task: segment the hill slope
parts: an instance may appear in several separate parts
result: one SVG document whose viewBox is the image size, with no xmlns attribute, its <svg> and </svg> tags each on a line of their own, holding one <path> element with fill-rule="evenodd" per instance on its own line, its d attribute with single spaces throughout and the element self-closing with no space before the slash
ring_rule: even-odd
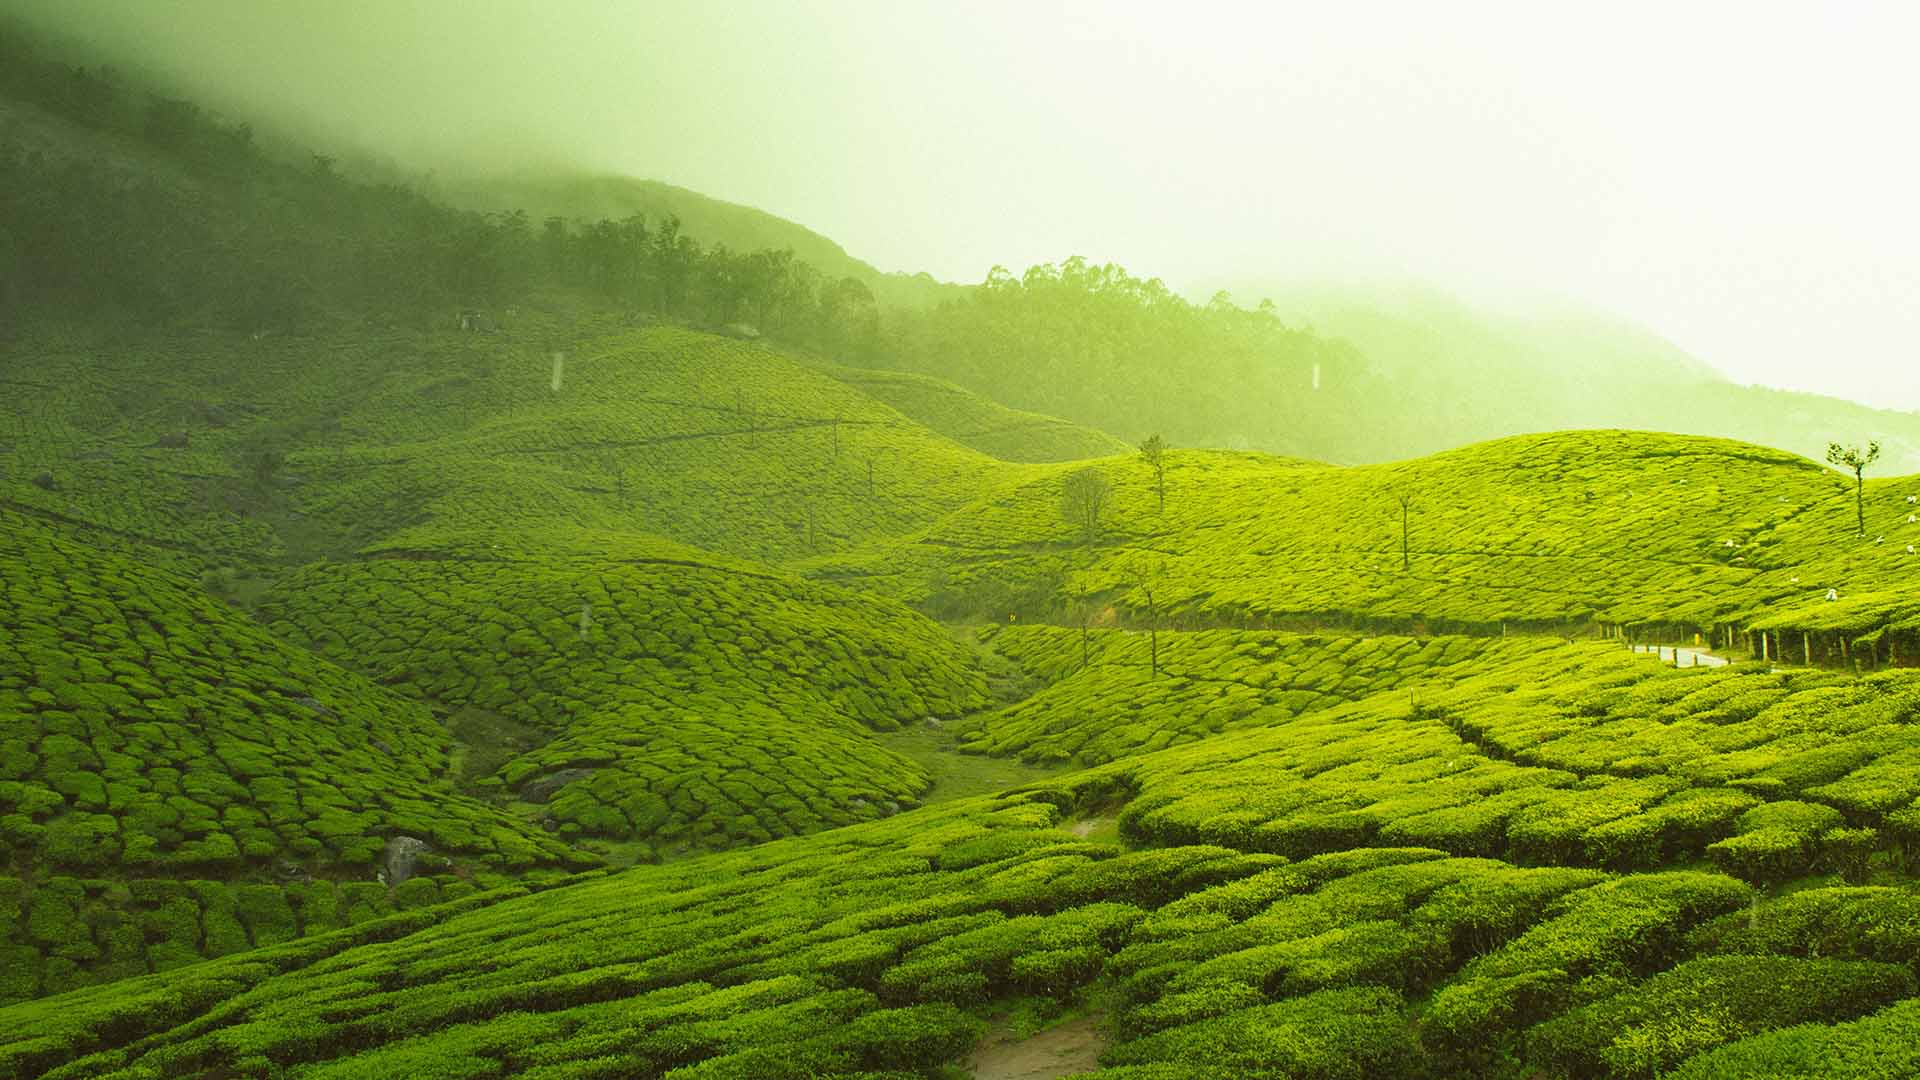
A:
<svg viewBox="0 0 1920 1080">
<path fill-rule="evenodd" d="M 1665 1072 L 1708 1052 L 1763 1064 L 1800 1051 L 1796 1038 L 1835 1048 L 1826 1075 L 1877 1076 L 1868 1063 L 1913 1055 L 1874 1038 L 1910 1005 L 1829 1030 L 1792 1025 L 1850 1021 L 1915 995 L 1912 893 L 1858 885 L 1883 834 L 1843 825 L 1839 807 L 1900 805 L 1915 791 L 1892 789 L 1916 692 L 1911 672 L 1854 684 L 1847 676 L 1668 670 L 1606 645 L 1583 645 L 1490 667 L 1410 713 L 1398 694 L 1119 763 L 1041 789 L 926 808 L 894 819 L 565 887 L 534 898 L 476 897 L 368 946 L 333 937 L 8 1010 L 3 1064 L 15 1074 L 118 1076 L 220 1072 L 342 1077 L 434 1067 L 443 1075 L 758 1077 L 933 1075 L 979 1036 L 979 1010 L 1020 993 L 1066 1002 L 1100 979 L 1118 1015 L 1100 1078 L 1372 1075 L 1503 1076 L 1511 1066 L 1556 1075 Z M 1782 863 L 1758 855 L 1811 851 L 1842 874 L 1773 897 L 1729 874 L 1682 868 L 1703 854 L 1765 885 Z M 1065 812 L 1119 800 L 1125 849 L 1060 831 Z M 1632 746 L 1667 738 L 1684 769 L 1664 774 Z M 1686 1039 L 1651 1040 L 1649 1010 L 1694 1025 Z M 1729 724 L 1719 755 L 1701 760 L 1678 741 L 1714 737 Z M 1845 754 L 1820 756 L 1817 744 L 1837 737 Z"/>
<path fill-rule="evenodd" d="M 966 652 L 936 626 L 899 606 L 778 575 L 696 562 L 682 555 L 671 558 L 376 561 L 308 567 L 279 585 L 261 608 L 274 630 L 478 725 L 504 724 L 539 743 L 519 753 L 495 748 L 486 763 L 468 770 L 483 790 L 512 791 L 563 838 L 639 843 L 648 858 L 667 848 L 760 841 L 886 815 L 924 794 L 929 780 L 922 767 L 878 746 L 867 734 L 935 717 L 954 718 L 985 703 L 984 690 Z"/>
<path fill-rule="evenodd" d="M 1477 307 L 1428 287 L 1321 286 L 1252 291 L 1272 298 L 1283 319 L 1353 343 L 1391 384 L 1395 400 L 1421 403 L 1392 422 L 1404 454 L 1429 453 L 1474 441 L 1533 431 L 1620 427 L 1730 438 L 1770 445 L 1818 459 L 1829 441 L 1882 440 L 1890 472 L 1920 472 L 1920 421 L 1914 414 L 1875 409 L 1821 395 L 1739 386 L 1671 343 L 1621 318 L 1567 306 L 1506 313 Z"/>
<path fill-rule="evenodd" d="M 1856 537 L 1851 487 L 1833 471 L 1781 452 L 1715 440 L 1618 431 L 1518 437 L 1391 465 L 1339 468 L 1246 455 L 1181 450 L 1170 457 L 1165 512 L 1159 510 L 1151 470 L 1137 459 L 1096 463 L 1114 489 L 1095 542 L 1087 545 L 1060 515 L 1062 482 L 1084 465 L 1062 465 L 948 517 L 908 549 L 817 560 L 816 573 L 936 604 L 953 592 L 1026 604 L 1025 617 L 1067 618 L 1075 595 L 1118 607 L 1134 625 L 1143 625 L 1151 586 L 1160 616 L 1183 625 L 1295 624 L 1500 631 L 1502 624 L 1585 628 L 1592 624 L 1639 624 L 1737 636 L 1760 627 L 1829 633 L 1819 649 L 1838 651 L 1839 636 L 1902 627 L 1901 655 L 1920 660 L 1920 643 L 1908 632 L 1918 611 L 1907 584 L 1920 569 L 1913 478 L 1872 481 L 1867 487 L 1868 538 Z M 1408 496 L 1405 566 L 1402 556 L 1402 495 Z"/>
<path fill-rule="evenodd" d="M 660 181 L 613 175 L 525 175 L 514 177 L 433 177 L 428 190 L 456 206 L 494 212 L 523 210 L 538 220 L 552 215 L 585 221 L 622 220 L 638 214 L 653 222 L 677 216 L 686 232 L 710 244 L 723 244 L 736 251 L 789 250 L 830 278 L 850 277 L 865 284 L 883 304 L 923 308 L 960 291 L 962 287 L 938 282 L 926 274 L 884 273 L 847 253 L 839 244 L 806 227 L 758 209 L 728 202 Z"/>
</svg>

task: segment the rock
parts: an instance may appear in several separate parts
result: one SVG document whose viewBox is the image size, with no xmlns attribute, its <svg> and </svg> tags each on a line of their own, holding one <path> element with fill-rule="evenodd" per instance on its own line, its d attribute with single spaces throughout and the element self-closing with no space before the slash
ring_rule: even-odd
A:
<svg viewBox="0 0 1920 1080">
<path fill-rule="evenodd" d="M 385 845 L 382 857 L 382 864 L 388 885 L 399 886 L 411 877 L 421 856 L 432 850 L 426 842 L 411 836 L 401 835 L 390 838 Z"/>
<path fill-rule="evenodd" d="M 189 447 L 189 434 L 183 431 L 164 433 L 153 445 L 158 448 L 183 449 Z"/>
<path fill-rule="evenodd" d="M 881 809 L 884 816 L 890 817 L 899 813 L 901 808 L 897 802 L 891 801 L 886 801 L 881 804 Z"/>
<path fill-rule="evenodd" d="M 338 714 L 328 707 L 311 697 L 302 697 L 293 700 L 298 704 L 315 713 L 336 720 L 340 719 Z"/>
<path fill-rule="evenodd" d="M 523 801 L 536 804 L 545 804 L 563 787 L 573 782 L 590 778 L 599 770 L 590 768 L 564 768 L 526 782 L 520 789 L 519 796 Z"/>
<path fill-rule="evenodd" d="M 33 477 L 31 482 L 36 486 L 50 492 L 58 489 L 58 485 L 50 472 L 42 471 Z"/>
<path fill-rule="evenodd" d="M 390 757 L 393 756 L 394 752 L 390 745 L 383 740 L 375 739 L 368 744 L 373 748 Z"/>
<path fill-rule="evenodd" d="M 757 340 L 761 335 L 757 328 L 749 324 L 741 323 L 731 323 L 721 328 L 721 332 L 726 336 L 741 340 Z"/>
</svg>

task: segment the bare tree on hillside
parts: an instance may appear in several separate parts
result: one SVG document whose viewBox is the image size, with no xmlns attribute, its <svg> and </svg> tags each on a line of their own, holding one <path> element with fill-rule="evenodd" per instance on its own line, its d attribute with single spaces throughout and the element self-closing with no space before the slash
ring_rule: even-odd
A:
<svg viewBox="0 0 1920 1080">
<path fill-rule="evenodd" d="M 1154 472 L 1157 497 L 1158 511 L 1164 514 L 1164 481 L 1167 447 L 1161 435 L 1155 433 L 1138 446 L 1140 457 Z"/>
<path fill-rule="evenodd" d="M 1401 514 L 1401 548 L 1403 571 L 1410 569 L 1410 549 L 1409 544 L 1410 522 L 1410 511 L 1415 499 L 1412 490 L 1402 489 L 1394 492 L 1394 497 L 1399 506 Z"/>
<path fill-rule="evenodd" d="M 1096 468 L 1088 467 L 1079 470 L 1067 476 L 1063 484 L 1061 508 L 1063 518 L 1081 531 L 1085 542 L 1090 546 L 1098 536 L 1101 515 L 1110 496 L 1111 486 L 1104 474 Z"/>
<path fill-rule="evenodd" d="M 1164 563 L 1156 556 L 1136 558 L 1129 566 L 1129 573 L 1133 580 L 1136 590 L 1145 598 L 1149 641 L 1150 679 L 1158 679 L 1158 649 L 1157 632 L 1159 627 L 1160 615 L 1156 594 L 1164 577 Z"/>
<path fill-rule="evenodd" d="M 1879 458 L 1881 447 L 1877 441 L 1870 441 L 1864 453 L 1858 446 L 1843 447 L 1838 443 L 1830 443 L 1827 452 L 1828 463 L 1840 468 L 1851 469 L 1856 479 L 1856 507 L 1859 535 L 1865 537 L 1863 492 L 1864 470 Z"/>
</svg>

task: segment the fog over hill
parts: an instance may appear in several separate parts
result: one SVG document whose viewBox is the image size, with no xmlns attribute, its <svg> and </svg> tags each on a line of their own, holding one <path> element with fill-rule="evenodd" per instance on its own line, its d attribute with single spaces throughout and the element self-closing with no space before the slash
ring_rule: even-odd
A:
<svg viewBox="0 0 1920 1080">
<path fill-rule="evenodd" d="M 1627 5 L 1569 31 L 1557 13 L 1486 2 L 1435 7 L 1391 2 L 1320 12 L 1203 4 L 1178 19 L 1157 4 L 1104 4 L 1098 16 L 1070 4 L 814 4 L 491 6 L 483 19 L 455 1 L 123 4 L 110 0 L 8 0 L 3 6 L 132 59 L 214 106 L 297 127 L 333 151 L 358 147 L 416 170 L 468 173 L 539 168 L 655 179 L 802 222 L 878 268 L 975 283 L 997 262 L 1017 269 L 1078 254 L 1161 276 L 1183 291 L 1214 280 L 1417 278 L 1469 294 L 1562 296 L 1643 324 L 1742 383 L 1818 392 L 1891 408 L 1920 409 L 1920 316 L 1911 304 L 1920 226 L 1907 194 L 1920 184 L 1920 159 L 1891 132 L 1920 90 L 1897 45 L 1915 34 L 1914 14 L 1898 4 L 1847 8 Z"/>
<path fill-rule="evenodd" d="M 608 4 L 0 0 L 0 1080 L 1356 1080 L 1889 1080 L 1920 1075 L 1920 476 L 1920 415 L 1855 403 L 1912 404 L 1885 362 L 1911 349 L 1903 162 L 1879 120 L 1910 95 L 1898 12 L 1495 8 L 789 2 Z"/>
</svg>

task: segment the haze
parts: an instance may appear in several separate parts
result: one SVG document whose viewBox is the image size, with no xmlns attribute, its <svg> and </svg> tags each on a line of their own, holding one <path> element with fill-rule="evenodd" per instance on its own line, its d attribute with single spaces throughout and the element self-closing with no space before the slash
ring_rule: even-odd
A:
<svg viewBox="0 0 1920 1080">
<path fill-rule="evenodd" d="M 796 219 L 879 266 L 975 282 L 995 263 L 1016 267 L 1077 254 L 1117 261 L 1191 292 L 1313 279 L 1420 279 L 1485 300 L 1573 299 L 1640 321 L 1739 381 L 1817 391 L 1889 407 L 1920 409 L 1920 228 L 1911 203 L 1920 179 L 1908 114 L 1920 81 L 1906 55 L 1920 20 L 1903 5 L 1609 5 L 1586 16 L 1556 4 L 1074 5 L 1051 3 L 461 3 L 13 0 L 0 4 L 144 61 L 237 114 L 298 125 L 331 148 L 354 144 L 422 169 L 582 167 L 660 179 Z"/>
</svg>

